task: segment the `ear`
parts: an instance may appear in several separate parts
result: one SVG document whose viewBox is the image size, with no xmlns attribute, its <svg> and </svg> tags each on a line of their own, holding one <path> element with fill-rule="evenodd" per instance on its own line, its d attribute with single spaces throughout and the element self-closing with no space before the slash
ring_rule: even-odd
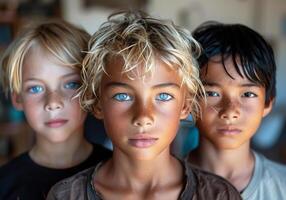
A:
<svg viewBox="0 0 286 200">
<path fill-rule="evenodd" d="M 12 92 L 11 97 L 12 103 L 14 107 L 18 110 L 23 110 L 23 104 L 22 99 L 19 93 L 18 95 L 16 92 Z"/>
<path fill-rule="evenodd" d="M 96 117 L 98 119 L 103 119 L 103 114 L 101 104 L 99 100 L 94 107 L 93 109 L 93 113 L 94 117 Z"/>
<path fill-rule="evenodd" d="M 263 113 L 263 117 L 267 116 L 271 111 L 275 100 L 275 98 L 273 98 L 273 100 L 272 98 L 267 106 L 265 106 Z"/>
<path fill-rule="evenodd" d="M 190 114 L 191 109 L 190 96 L 191 95 L 186 95 L 186 96 L 183 107 L 180 114 L 180 119 L 183 120 L 181 119 L 186 119 Z"/>
</svg>

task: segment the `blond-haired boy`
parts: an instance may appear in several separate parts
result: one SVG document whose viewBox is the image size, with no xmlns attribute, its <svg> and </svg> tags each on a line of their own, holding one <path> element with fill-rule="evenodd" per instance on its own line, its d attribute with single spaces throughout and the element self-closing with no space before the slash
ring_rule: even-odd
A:
<svg viewBox="0 0 286 200">
<path fill-rule="evenodd" d="M 87 49 L 87 43 L 90 37 L 85 31 L 73 25 L 63 21 L 55 20 L 30 26 L 22 32 L 4 53 L 1 63 L 1 76 L 4 90 L 11 95 L 12 102 L 15 108 L 24 111 L 27 121 L 35 133 L 35 143 L 29 152 L 26 152 L 0 168 L 0 199 L 45 199 L 51 186 L 60 180 L 70 176 L 97 163 L 104 158 L 108 157 L 109 151 L 97 145 L 90 144 L 83 136 L 84 122 L 87 114 L 80 107 L 78 98 L 74 98 L 74 95 L 81 84 L 80 72 L 82 67 L 81 63 L 84 56 L 83 51 Z"/>
<path fill-rule="evenodd" d="M 107 133 L 113 144 L 113 155 L 111 159 L 61 182 L 54 186 L 49 193 L 48 199 L 200 199 L 240 199 L 238 192 L 228 183 L 220 177 L 198 170 L 193 169 L 170 154 L 170 145 L 177 133 L 180 120 L 186 118 L 191 111 L 196 117 L 199 109 L 197 100 L 201 98 L 203 93 L 197 70 L 193 56 L 199 49 L 198 45 L 187 31 L 176 26 L 172 22 L 155 19 L 141 12 L 132 12 L 128 11 L 112 15 L 109 19 L 93 36 L 90 42 L 88 53 L 84 60 L 83 77 L 83 84 L 80 94 L 82 106 L 93 113 L 96 117 L 103 120 Z"/>
</svg>

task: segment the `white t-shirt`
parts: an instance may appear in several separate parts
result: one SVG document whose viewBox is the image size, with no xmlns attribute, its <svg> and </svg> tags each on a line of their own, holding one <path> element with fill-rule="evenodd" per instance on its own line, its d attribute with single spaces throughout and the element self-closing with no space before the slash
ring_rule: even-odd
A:
<svg viewBox="0 0 286 200">
<path fill-rule="evenodd" d="M 241 195 L 244 200 L 286 200 L 286 166 L 281 164 L 276 163 L 268 159 L 262 155 L 254 151 L 255 159 L 255 164 L 254 173 L 249 184 L 248 185 Z"/>
</svg>

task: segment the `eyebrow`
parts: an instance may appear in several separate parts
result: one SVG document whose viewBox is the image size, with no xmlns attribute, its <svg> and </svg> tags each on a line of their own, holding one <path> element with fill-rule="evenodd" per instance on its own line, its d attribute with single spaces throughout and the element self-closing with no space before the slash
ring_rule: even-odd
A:
<svg viewBox="0 0 286 200">
<path fill-rule="evenodd" d="M 72 72 L 67 74 L 66 74 L 60 77 L 60 78 L 64 78 L 72 76 L 77 76 L 80 74 L 76 72 Z M 30 81 L 41 81 L 41 79 L 32 77 L 33 78 L 24 79 L 23 82 Z"/>
<path fill-rule="evenodd" d="M 132 86 L 129 85 L 125 83 L 119 82 L 110 82 L 106 84 L 105 87 L 105 88 L 112 87 L 123 87 L 128 89 L 132 89 Z M 172 82 L 168 83 L 164 83 L 158 84 L 153 86 L 152 88 L 156 88 L 171 87 L 178 88 L 179 90 L 180 86 L 178 84 L 174 83 L 170 83 Z"/>
<path fill-rule="evenodd" d="M 221 86 L 221 84 L 215 82 L 209 81 L 204 81 L 203 79 L 202 83 L 204 86 L 217 87 Z M 238 85 L 241 87 L 260 87 L 262 86 L 256 83 L 248 82 L 250 83 L 244 83 Z"/>
<path fill-rule="evenodd" d="M 169 83 L 164 83 L 158 84 L 152 87 L 155 88 L 170 87 L 174 87 L 180 89 L 180 85 L 176 84 L 177 83 L 167 82 Z"/>
</svg>

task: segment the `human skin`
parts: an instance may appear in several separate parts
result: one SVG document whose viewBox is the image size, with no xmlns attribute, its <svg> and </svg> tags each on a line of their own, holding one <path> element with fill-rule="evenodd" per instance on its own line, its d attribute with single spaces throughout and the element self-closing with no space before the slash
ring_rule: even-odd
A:
<svg viewBox="0 0 286 200">
<path fill-rule="evenodd" d="M 25 57 L 22 72 L 22 86 L 20 94 L 12 93 L 12 102 L 16 109 L 24 111 L 27 121 L 35 133 L 36 139 L 35 144 L 29 153 L 34 161 L 44 166 L 56 168 L 64 168 L 76 165 L 86 159 L 92 150 L 92 146 L 83 138 L 83 131 L 84 121 L 86 117 L 86 113 L 80 107 L 78 98 L 73 98 L 81 82 L 80 71 L 69 66 L 62 65 L 55 57 L 45 51 L 40 47 L 36 45 L 30 49 Z"/>
<path fill-rule="evenodd" d="M 270 112 L 272 107 L 272 100 L 267 107 L 265 101 L 265 87 L 252 82 L 246 78 L 239 75 L 235 69 L 231 59 L 225 60 L 225 64 L 228 74 L 226 72 L 221 62 L 217 62 L 215 58 L 215 62 L 211 61 L 201 69 L 201 79 L 206 90 L 207 98 L 207 102 L 201 102 L 202 114 L 201 118 L 197 122 L 197 127 L 199 128 L 200 138 L 199 148 L 189 153 L 188 159 L 191 163 L 205 170 L 221 176 L 226 179 L 236 187 L 238 191 L 242 191 L 248 184 L 252 177 L 254 166 L 254 157 L 250 147 L 250 141 L 252 137 L 256 132 L 261 122 L 262 118 Z"/>
<path fill-rule="evenodd" d="M 131 73 L 139 76 L 131 80 L 127 74 L 122 74 L 122 61 L 114 59 L 108 62 L 106 71 L 108 75 L 104 75 L 101 82 L 99 103 L 95 106 L 94 115 L 98 118 L 103 120 L 107 133 L 113 144 L 113 157 L 100 168 L 94 179 L 94 184 L 98 191 L 107 199 L 167 199 L 177 199 L 183 186 L 183 168 L 179 161 L 170 154 L 170 144 L 176 135 L 179 125 L 180 119 L 186 118 L 189 113 L 189 107 L 186 100 L 186 87 L 181 84 L 181 79 L 177 73 L 161 61 L 157 60 L 154 73 L 148 74 L 142 79 L 142 68 L 140 67 Z"/>
<path fill-rule="evenodd" d="M 221 62 L 208 62 L 207 72 L 204 66 L 201 71 L 201 78 L 205 88 L 207 96 L 207 104 L 202 103 L 202 116 L 197 123 L 201 136 L 212 143 L 216 148 L 229 149 L 239 148 L 242 145 L 249 145 L 251 137 L 255 134 L 261 122 L 262 118 L 268 114 L 272 107 L 270 103 L 269 107 L 265 105 L 265 88 L 262 86 L 252 82 L 245 77 L 242 77 L 237 73 L 231 60 L 229 59 L 225 62 L 228 73 L 234 78 L 231 78 L 225 71 Z"/>
</svg>

